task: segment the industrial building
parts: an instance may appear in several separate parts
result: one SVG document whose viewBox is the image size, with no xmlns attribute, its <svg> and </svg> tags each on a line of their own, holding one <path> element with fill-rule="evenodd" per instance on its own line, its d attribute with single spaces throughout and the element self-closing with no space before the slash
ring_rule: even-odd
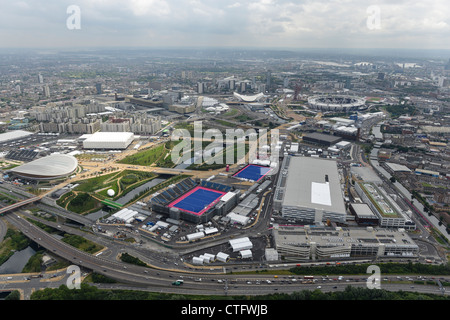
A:
<svg viewBox="0 0 450 320">
<path fill-rule="evenodd" d="M 322 146 L 327 146 L 329 147 L 336 144 L 342 140 L 342 137 L 326 134 L 315 132 L 311 133 L 302 135 L 302 138 L 304 142 Z"/>
<path fill-rule="evenodd" d="M 83 142 L 83 149 L 126 149 L 133 141 L 135 137 L 133 133 L 129 132 L 97 132 L 91 135 L 85 135 L 87 138 Z"/>
<path fill-rule="evenodd" d="M 340 223 L 345 223 L 346 219 L 346 212 L 343 195 L 341 188 L 339 175 L 336 161 L 332 160 L 307 157 L 293 157 L 289 156 L 284 158 L 282 165 L 281 172 L 276 188 L 274 200 L 274 209 L 280 211 L 283 217 L 308 222 L 323 222 L 327 220 Z"/>
<path fill-rule="evenodd" d="M 355 216 L 355 221 L 359 224 L 357 225 L 372 226 L 377 226 L 379 223 L 379 219 L 378 217 L 367 204 L 363 203 L 352 203 L 349 207 L 350 212 Z"/>
<path fill-rule="evenodd" d="M 385 229 L 369 227 L 363 228 L 339 228 L 308 226 L 301 227 L 275 226 L 272 231 L 276 249 L 280 256 L 287 260 L 304 260 L 309 261 L 326 260 L 358 259 L 363 258 L 392 258 L 396 257 L 405 258 L 418 258 L 419 247 L 409 236 L 404 229 Z"/>
</svg>

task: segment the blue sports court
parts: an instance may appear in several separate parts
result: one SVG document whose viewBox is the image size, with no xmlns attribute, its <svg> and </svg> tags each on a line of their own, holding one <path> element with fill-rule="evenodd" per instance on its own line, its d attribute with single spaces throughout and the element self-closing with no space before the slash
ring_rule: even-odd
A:
<svg viewBox="0 0 450 320">
<path fill-rule="evenodd" d="M 250 164 L 245 167 L 235 174 L 232 176 L 234 177 L 252 180 L 254 181 L 258 181 L 268 173 L 272 169 L 269 167 L 262 166 Z"/>
</svg>

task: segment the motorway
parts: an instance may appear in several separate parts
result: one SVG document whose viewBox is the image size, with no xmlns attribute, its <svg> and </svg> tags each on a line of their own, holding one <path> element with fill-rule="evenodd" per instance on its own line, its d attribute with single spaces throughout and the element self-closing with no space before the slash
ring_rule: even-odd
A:
<svg viewBox="0 0 450 320">
<path fill-rule="evenodd" d="M 22 212 L 19 216 L 17 212 L 6 215 L 4 218 L 41 246 L 76 265 L 119 280 L 122 284 L 98 285 L 107 288 L 128 288 L 169 293 L 215 295 L 258 295 L 277 292 L 284 292 L 289 293 L 305 289 L 310 290 L 318 289 L 319 285 L 321 291 L 343 290 L 348 285 L 365 287 L 366 277 L 357 276 L 345 278 L 341 281 L 319 277 L 316 283 L 301 283 L 302 276 L 289 277 L 259 274 L 225 274 L 221 269 L 217 270 L 193 271 L 174 268 L 161 265 L 159 259 L 154 259 L 151 255 L 145 254 L 146 260 L 155 263 L 152 267 L 139 267 L 116 260 L 117 253 L 125 251 L 133 255 L 142 256 L 143 252 L 136 252 L 137 248 L 123 243 L 118 244 L 109 242 L 110 247 L 102 252 L 114 251 L 110 254 L 92 255 L 79 250 L 65 243 L 25 220 L 26 214 Z M 29 297 L 31 290 L 49 287 L 56 287 L 66 283 L 68 275 L 60 271 L 53 278 L 35 279 L 26 280 L 24 275 L 0 275 L 0 291 L 8 291 L 14 289 L 19 289 L 24 292 L 24 298 Z M 382 282 L 382 288 L 388 290 L 404 290 L 428 293 L 442 293 L 437 285 L 416 285 L 412 289 L 410 283 L 401 283 L 394 277 L 386 277 L 386 281 Z M 172 286 L 171 283 L 180 278 L 184 279 L 184 283 L 181 287 Z M 108 244 L 106 240 L 97 237 L 97 241 Z M 262 215 L 267 207 L 262 205 L 261 209 Z M 446 281 L 450 281 L 450 277 L 441 277 Z M 4 281 L 7 276 L 13 279 Z M 96 237 L 95 235 L 89 235 L 89 237 Z"/>
</svg>

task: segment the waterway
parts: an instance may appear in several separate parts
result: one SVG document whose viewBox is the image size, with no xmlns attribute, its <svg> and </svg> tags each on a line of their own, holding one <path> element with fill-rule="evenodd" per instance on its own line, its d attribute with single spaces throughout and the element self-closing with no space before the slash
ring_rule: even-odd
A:
<svg viewBox="0 0 450 320">
<path fill-rule="evenodd" d="M 17 251 L 4 263 L 0 266 L 0 274 L 6 274 L 21 273 L 24 267 L 32 256 L 37 252 L 29 246 L 23 250 L 19 251 Z"/>
<path fill-rule="evenodd" d="M 130 201 L 137 195 L 141 192 L 145 190 L 163 182 L 167 180 L 164 178 L 155 178 L 150 181 L 134 189 L 128 193 L 124 196 L 113 202 L 115 202 L 123 205 Z"/>
</svg>

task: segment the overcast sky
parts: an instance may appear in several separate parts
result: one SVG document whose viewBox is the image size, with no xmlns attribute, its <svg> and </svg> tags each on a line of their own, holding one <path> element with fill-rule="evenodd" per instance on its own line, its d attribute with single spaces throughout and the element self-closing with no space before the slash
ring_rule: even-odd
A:
<svg viewBox="0 0 450 320">
<path fill-rule="evenodd" d="M 69 0 L 0 0 L 0 47 L 90 47 L 94 46 L 167 47 L 201 46 L 307 48 L 389 48 L 450 49 L 450 0 L 291 0 Z M 66 13 L 70 5 L 76 5 L 80 10 L 79 29 L 69 29 L 67 23 L 78 28 L 75 12 Z"/>
</svg>

